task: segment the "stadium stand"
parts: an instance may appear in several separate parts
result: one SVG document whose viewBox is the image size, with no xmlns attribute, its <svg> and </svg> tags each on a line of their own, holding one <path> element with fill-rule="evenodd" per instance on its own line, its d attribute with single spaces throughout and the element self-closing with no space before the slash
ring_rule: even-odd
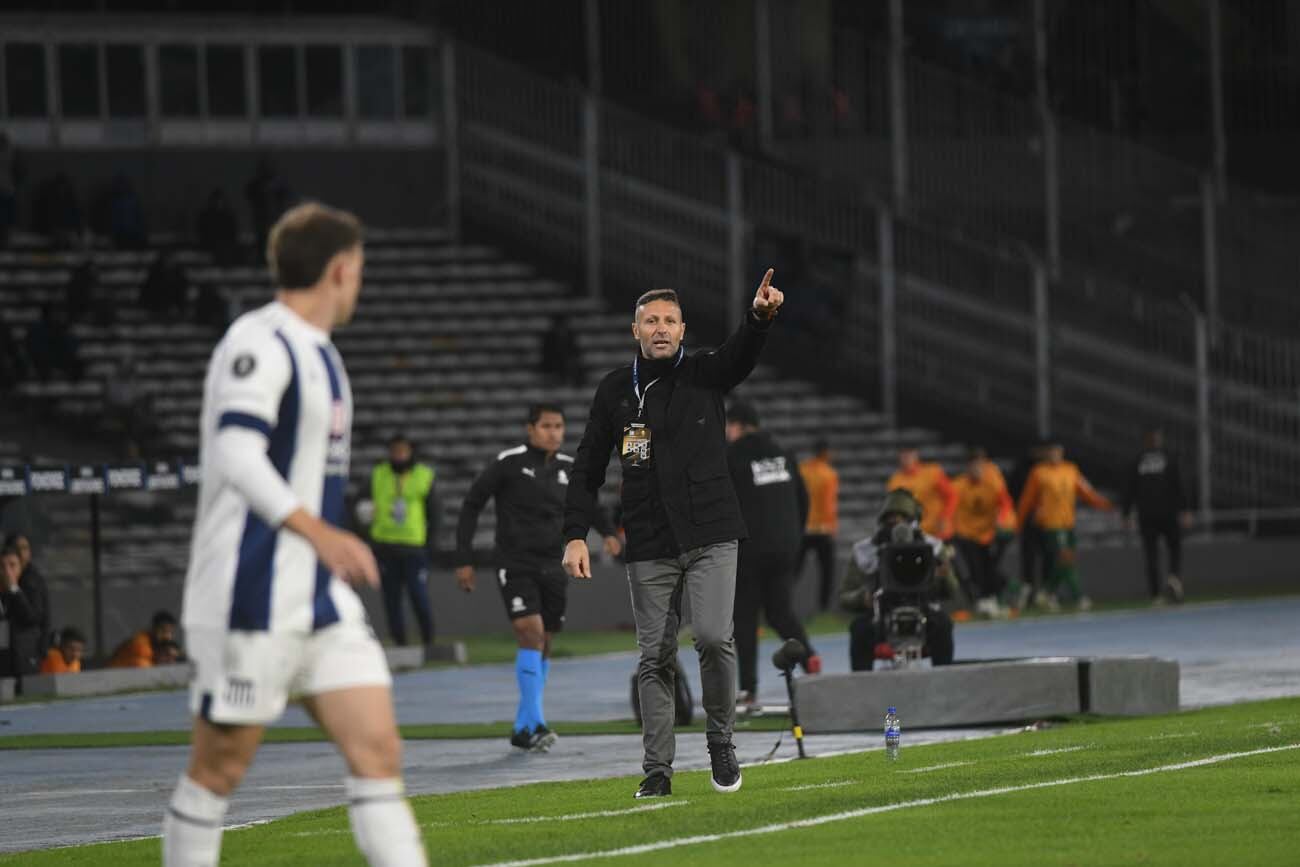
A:
<svg viewBox="0 0 1300 867">
<path fill-rule="evenodd" d="M 542 398 L 560 401 L 569 419 L 567 449 L 577 446 L 595 380 L 630 357 L 626 311 L 612 311 L 601 300 L 573 296 L 568 287 L 484 244 L 454 243 L 438 230 L 373 231 L 369 240 L 365 290 L 357 318 L 335 340 L 347 362 L 356 400 L 351 497 L 363 498 L 369 471 L 385 455 L 384 444 L 393 431 L 405 430 L 437 468 L 446 528 L 453 526 L 463 495 L 484 461 L 519 439 L 525 406 Z M 220 333 L 207 326 L 151 320 L 134 300 L 154 252 L 97 251 L 92 255 L 116 314 L 111 324 L 85 320 L 72 326 L 87 368 L 83 380 L 24 381 L 15 392 L 28 411 L 80 432 L 103 460 L 105 385 L 125 358 L 133 358 L 137 389 L 151 399 L 153 421 L 160 433 L 149 457 L 192 456 L 197 453 L 197 416 L 207 358 Z M 872 522 L 900 444 L 915 445 L 956 472 L 965 448 L 925 429 L 891 427 L 861 399 L 830 393 L 815 383 L 762 367 L 743 391 L 764 412 L 765 426 L 803 457 L 818 437 L 826 437 L 835 449 L 842 482 L 841 520 L 847 538 Z M 194 505 L 193 494 L 138 492 L 104 499 L 102 516 L 103 570 L 106 588 L 149 587 L 178 595 L 185 568 Z M 62 303 L 63 284 L 81 256 L 30 248 L 0 255 L 0 295 L 5 323 L 20 332 L 37 320 L 42 305 Z M 90 538 L 84 503 L 72 498 L 41 498 L 36 508 L 45 514 L 51 535 L 43 547 L 43 565 L 53 585 L 64 592 L 89 588 Z M 217 285 L 240 309 L 251 309 L 270 297 L 265 271 L 250 267 L 215 267 L 193 249 L 179 245 L 171 251 L 188 268 L 190 282 Z M 550 387 L 538 369 L 541 337 L 552 315 L 565 314 L 576 330 L 585 367 L 586 385 Z M 480 525 L 475 547 L 490 550 L 495 523 L 490 511 Z M 110 639 L 127 624 L 109 623 Z M 38 456 L 41 444 L 26 444 Z M 616 466 L 609 487 L 617 486 Z"/>
</svg>

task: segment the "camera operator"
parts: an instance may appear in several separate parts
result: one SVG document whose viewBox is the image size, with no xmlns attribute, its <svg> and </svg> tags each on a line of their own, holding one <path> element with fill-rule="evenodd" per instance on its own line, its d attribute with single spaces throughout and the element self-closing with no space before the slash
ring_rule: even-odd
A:
<svg viewBox="0 0 1300 867">
<path fill-rule="evenodd" d="M 889 659 L 895 654 L 894 644 L 919 643 L 919 655 L 929 655 L 934 665 L 950 665 L 954 655 L 953 623 L 938 604 L 951 580 L 951 553 L 942 541 L 921 531 L 922 507 L 909 491 L 897 488 L 887 494 L 877 521 L 876 533 L 854 544 L 850 561 L 840 592 L 840 607 L 859 615 L 850 623 L 850 654 L 852 671 L 872 671 L 879 643 L 887 646 L 880 655 Z M 906 574 L 886 574 L 896 560 L 905 560 L 914 568 Z"/>
</svg>

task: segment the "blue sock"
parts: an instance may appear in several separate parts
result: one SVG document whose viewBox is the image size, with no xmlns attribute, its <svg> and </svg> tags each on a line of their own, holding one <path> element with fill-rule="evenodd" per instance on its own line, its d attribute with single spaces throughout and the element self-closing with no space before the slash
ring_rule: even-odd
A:
<svg viewBox="0 0 1300 867">
<path fill-rule="evenodd" d="M 518 649 L 515 668 L 520 694 L 519 706 L 515 723 L 515 731 L 530 730 L 542 723 L 540 710 L 542 682 L 542 661 L 541 652 L 536 650 Z"/>
<path fill-rule="evenodd" d="M 541 688 L 538 692 L 536 712 L 539 723 L 545 726 L 545 717 L 543 708 L 544 704 L 544 692 L 549 677 L 550 661 L 546 656 L 541 659 Z"/>
</svg>

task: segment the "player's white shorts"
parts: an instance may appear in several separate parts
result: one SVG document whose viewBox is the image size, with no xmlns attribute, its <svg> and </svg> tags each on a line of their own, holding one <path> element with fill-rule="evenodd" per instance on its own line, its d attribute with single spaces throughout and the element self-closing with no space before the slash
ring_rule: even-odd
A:
<svg viewBox="0 0 1300 867">
<path fill-rule="evenodd" d="M 186 630 L 187 649 L 194 664 L 190 693 L 190 712 L 213 723 L 231 725 L 266 725 L 280 718 L 289 700 L 347 688 L 392 685 L 385 653 L 365 622 L 339 622 L 311 634 L 238 631 L 194 626 Z"/>
</svg>

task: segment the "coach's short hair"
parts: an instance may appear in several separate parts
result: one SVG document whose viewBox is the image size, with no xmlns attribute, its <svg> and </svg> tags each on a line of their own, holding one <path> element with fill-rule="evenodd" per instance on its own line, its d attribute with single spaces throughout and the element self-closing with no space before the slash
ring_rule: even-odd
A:
<svg viewBox="0 0 1300 867">
<path fill-rule="evenodd" d="M 641 308 L 649 303 L 657 301 L 666 301 L 676 305 L 682 310 L 682 305 L 676 290 L 668 288 L 649 290 L 639 297 L 634 308 L 634 319 L 636 318 Z"/>
<path fill-rule="evenodd" d="M 364 231 L 359 220 L 351 213 L 315 202 L 306 202 L 290 209 L 279 218 L 271 230 L 267 244 L 266 256 L 274 281 L 278 287 L 289 290 L 310 288 L 320 280 L 333 256 L 362 244 Z"/>
<path fill-rule="evenodd" d="M 534 425 L 539 422 L 543 414 L 548 413 L 552 413 L 560 415 L 563 420 L 564 416 L 564 411 L 563 407 L 556 403 L 550 402 L 540 402 L 530 405 L 528 410 L 527 421 L 529 425 Z"/>
</svg>

